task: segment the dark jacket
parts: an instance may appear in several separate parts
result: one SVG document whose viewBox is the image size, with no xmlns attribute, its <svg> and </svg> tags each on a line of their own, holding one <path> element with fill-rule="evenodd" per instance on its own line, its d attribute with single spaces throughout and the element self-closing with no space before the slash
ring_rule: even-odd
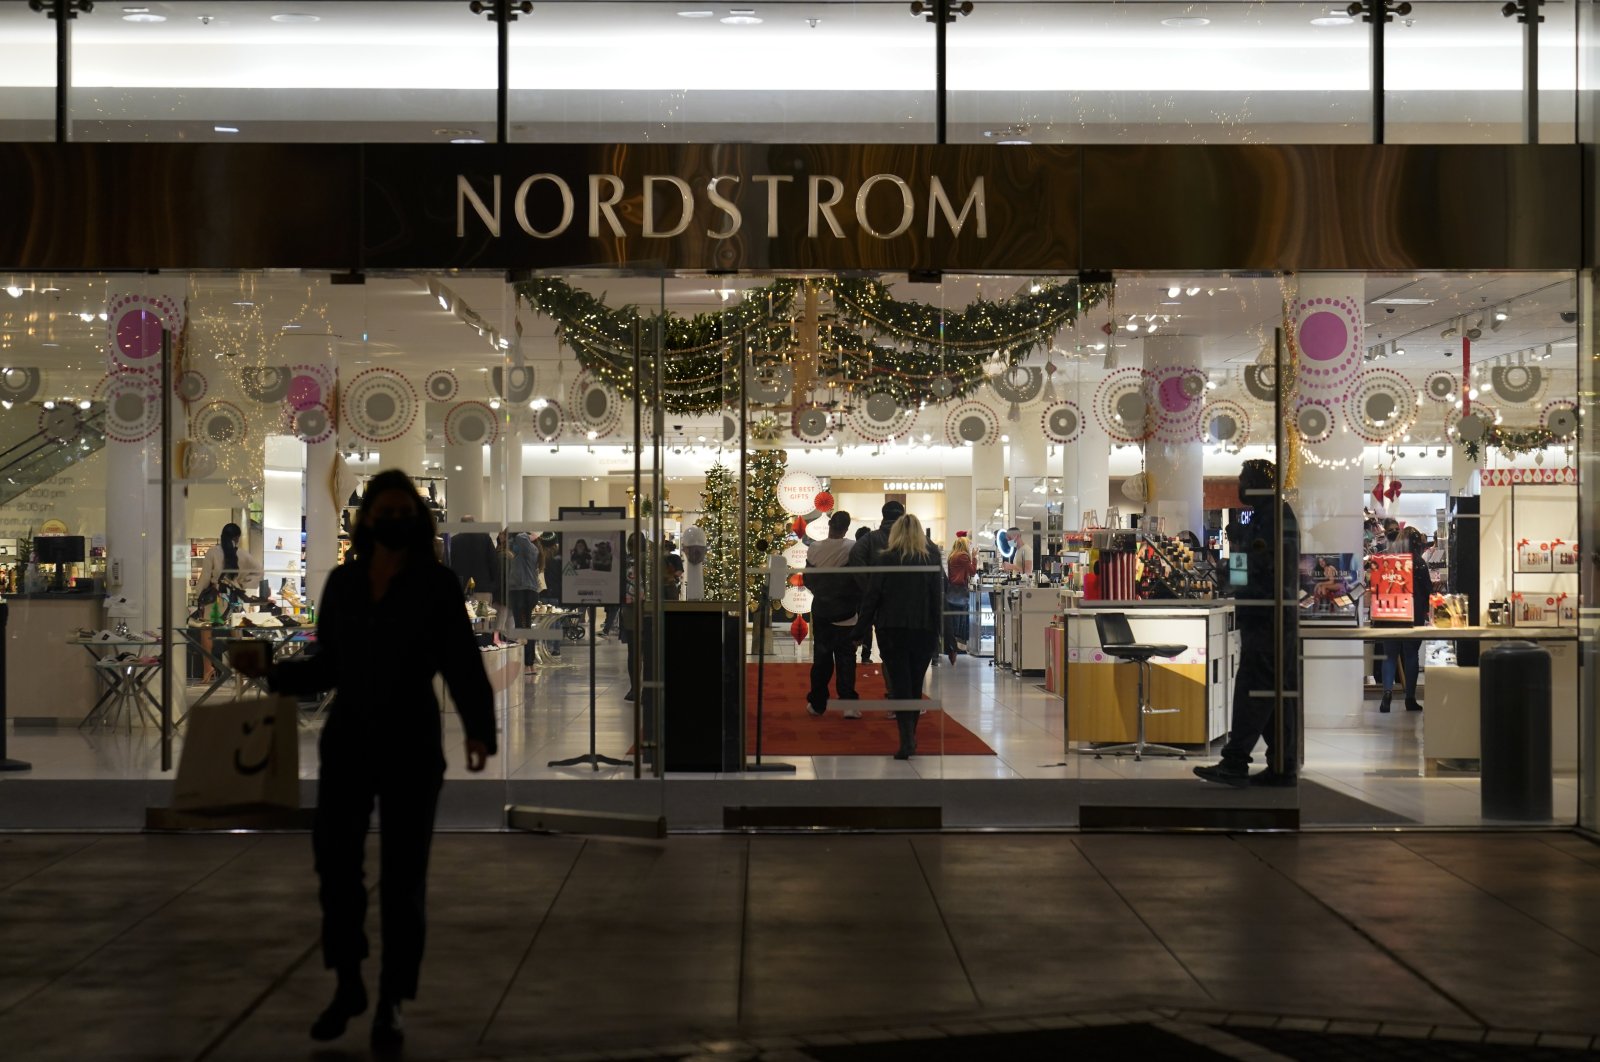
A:
<svg viewBox="0 0 1600 1062">
<path fill-rule="evenodd" d="M 449 540 L 449 566 L 457 575 L 461 589 L 464 590 L 470 578 L 474 583 L 474 592 L 497 595 L 500 560 L 493 538 L 486 533 L 472 532 L 452 535 Z"/>
<path fill-rule="evenodd" d="M 867 576 L 867 587 L 859 614 L 858 629 L 863 630 L 870 627 L 922 631 L 937 639 L 943 629 L 944 577 L 941 570 L 923 572 L 877 572 Z M 887 567 L 938 567 L 941 559 L 937 547 L 931 547 L 927 560 L 902 556 L 896 551 L 885 551 L 876 558 L 876 565 Z"/>
<path fill-rule="evenodd" d="M 845 623 L 858 612 L 863 592 L 859 577 L 835 573 L 815 574 L 808 570 L 803 574 L 804 586 L 813 593 L 811 614 L 813 623 Z M 807 568 L 816 567 L 811 557 L 820 551 L 827 556 L 836 549 L 844 556 L 841 562 L 825 566 L 845 567 L 851 563 L 854 545 L 847 550 L 836 547 L 826 547 L 817 542 L 808 551 Z M 836 542 L 840 540 L 830 539 L 823 542 Z"/>
<path fill-rule="evenodd" d="M 888 539 L 891 528 L 898 518 L 892 519 L 884 518 L 879 527 L 856 541 L 851 552 L 850 567 L 864 567 L 875 566 L 879 563 L 878 559 L 888 548 Z M 860 576 L 859 582 L 864 593 L 868 580 L 868 576 Z"/>
<path fill-rule="evenodd" d="M 1237 625 L 1243 639 L 1265 639 L 1270 647 L 1273 625 L 1272 602 L 1279 593 L 1284 615 L 1285 653 L 1291 656 L 1296 650 L 1291 648 L 1298 617 L 1299 577 L 1299 535 L 1297 519 L 1291 507 L 1286 503 L 1282 505 L 1283 525 L 1280 530 L 1276 525 L 1274 507 L 1267 505 L 1254 509 L 1250 523 L 1239 528 L 1239 534 L 1233 548 L 1246 550 L 1248 556 L 1247 585 L 1234 588 L 1233 596 L 1241 600 L 1237 610 Z M 1283 545 L 1283 567 L 1275 579 L 1276 541 L 1281 534 Z"/>
<path fill-rule="evenodd" d="M 368 566 L 358 559 L 332 570 L 319 600 L 315 653 L 290 658 L 273 667 L 269 683 L 275 691 L 298 695 L 337 690 L 322 735 L 323 763 L 365 759 L 375 767 L 444 768 L 440 707 L 433 688 L 433 676 L 442 672 L 468 737 L 483 742 L 493 754 L 497 747 L 493 694 L 455 577 L 440 564 L 415 561 L 395 575 L 381 601 L 371 601 Z"/>
<path fill-rule="evenodd" d="M 1431 596 L 1434 591 L 1433 579 L 1423 552 L 1419 550 L 1412 552 L 1413 562 L 1413 618 L 1416 626 L 1428 625 L 1431 615 Z"/>
<path fill-rule="evenodd" d="M 562 592 L 562 572 L 563 562 L 561 552 L 557 550 L 551 550 L 544 566 L 545 581 L 546 585 L 545 594 L 558 602 Z"/>
</svg>

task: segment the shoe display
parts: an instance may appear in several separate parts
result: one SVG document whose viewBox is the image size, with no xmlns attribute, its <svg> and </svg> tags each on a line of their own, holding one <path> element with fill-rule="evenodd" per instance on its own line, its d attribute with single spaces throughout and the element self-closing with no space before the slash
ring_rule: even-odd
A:
<svg viewBox="0 0 1600 1062">
<path fill-rule="evenodd" d="M 1229 763 L 1225 761 L 1218 764 L 1197 766 L 1193 768 L 1193 773 L 1203 780 L 1240 788 L 1250 785 L 1250 777 L 1247 765 Z"/>
</svg>

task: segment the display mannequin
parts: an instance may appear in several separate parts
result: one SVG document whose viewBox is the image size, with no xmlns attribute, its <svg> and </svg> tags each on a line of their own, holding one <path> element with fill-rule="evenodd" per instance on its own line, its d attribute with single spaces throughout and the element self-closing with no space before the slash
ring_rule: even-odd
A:
<svg viewBox="0 0 1600 1062">
<path fill-rule="evenodd" d="M 683 531 L 680 543 L 686 566 L 683 594 L 683 599 L 693 601 L 704 600 L 704 566 L 707 550 L 707 537 L 704 531 L 697 526 L 690 526 Z"/>
</svg>

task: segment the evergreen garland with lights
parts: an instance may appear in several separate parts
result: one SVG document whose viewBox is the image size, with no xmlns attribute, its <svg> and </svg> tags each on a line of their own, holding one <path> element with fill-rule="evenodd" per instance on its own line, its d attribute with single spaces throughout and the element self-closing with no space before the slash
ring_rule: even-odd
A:
<svg viewBox="0 0 1600 1062">
<path fill-rule="evenodd" d="M 1541 450 L 1554 445 L 1561 445 L 1570 442 L 1570 437 L 1563 438 L 1542 427 L 1519 428 L 1490 425 L 1478 440 L 1469 440 L 1460 437 L 1466 455 L 1470 460 L 1477 461 L 1485 448 L 1495 448 L 1508 455 L 1517 456 Z"/>
<path fill-rule="evenodd" d="M 978 300 L 958 310 L 894 298 L 887 284 L 870 278 L 827 277 L 811 279 L 782 279 L 744 292 L 741 300 L 726 309 L 685 317 L 672 312 L 646 313 L 633 304 L 612 308 L 605 299 L 554 278 L 535 278 L 517 284 L 518 293 L 537 311 L 555 320 L 558 338 L 573 349 L 580 363 L 625 397 L 632 398 L 632 363 L 636 337 L 647 366 L 662 357 L 663 408 L 678 413 L 705 413 L 737 403 L 739 391 L 738 375 L 728 367 L 748 358 L 759 370 L 814 354 L 824 377 L 833 377 L 847 394 L 891 393 L 905 408 L 933 398 L 932 381 L 947 377 L 953 389 L 942 401 L 958 400 L 976 390 L 984 380 L 984 363 L 995 357 L 1011 366 L 1050 344 L 1054 336 L 1102 298 L 1103 291 L 1074 284 L 1035 283 L 1029 293 L 1004 301 Z M 820 351 L 801 350 L 798 325 L 808 285 L 830 298 L 833 308 L 817 327 Z"/>
<path fill-rule="evenodd" d="M 704 488 L 701 493 L 702 514 L 697 524 L 706 534 L 706 557 L 703 574 L 705 599 L 715 601 L 737 601 L 737 553 L 738 531 L 737 504 L 738 499 L 737 476 L 728 466 L 719 464 L 708 470 Z"/>
<path fill-rule="evenodd" d="M 750 452 L 747 456 L 746 523 L 745 545 L 748 564 L 744 586 L 744 604 L 747 610 L 758 610 L 766 598 L 768 555 L 780 550 L 786 536 L 787 517 L 779 501 L 778 486 L 786 470 L 787 452 L 776 449 Z M 735 471 L 720 463 L 708 470 L 702 495 L 703 514 L 698 524 L 707 535 L 707 555 L 704 573 L 705 596 L 708 600 L 731 601 L 740 600 L 739 556 L 738 479 Z M 769 544 L 765 552 L 757 546 L 759 541 Z"/>
</svg>

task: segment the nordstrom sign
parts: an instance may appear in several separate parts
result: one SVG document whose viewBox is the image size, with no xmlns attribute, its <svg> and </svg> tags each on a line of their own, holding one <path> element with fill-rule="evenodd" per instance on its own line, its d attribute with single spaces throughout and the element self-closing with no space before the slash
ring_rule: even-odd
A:
<svg viewBox="0 0 1600 1062">
<path fill-rule="evenodd" d="M 689 236 L 724 242 L 742 237 L 749 226 L 772 241 L 795 236 L 803 226 L 805 239 L 845 239 L 847 225 L 869 239 L 887 241 L 915 232 L 929 239 L 942 235 L 988 239 L 989 223 L 985 177 L 974 176 L 952 189 L 936 174 L 912 181 L 890 172 L 873 173 L 855 182 L 829 174 L 717 174 L 695 182 L 670 174 L 643 174 L 633 180 L 615 173 L 592 173 L 575 180 L 552 171 L 510 178 L 497 173 L 487 178 L 455 174 L 455 235 L 461 239 L 485 235 L 497 240 L 513 228 L 534 239 L 549 240 L 580 232 L 590 239 L 637 237 L 662 240 Z"/>
</svg>

